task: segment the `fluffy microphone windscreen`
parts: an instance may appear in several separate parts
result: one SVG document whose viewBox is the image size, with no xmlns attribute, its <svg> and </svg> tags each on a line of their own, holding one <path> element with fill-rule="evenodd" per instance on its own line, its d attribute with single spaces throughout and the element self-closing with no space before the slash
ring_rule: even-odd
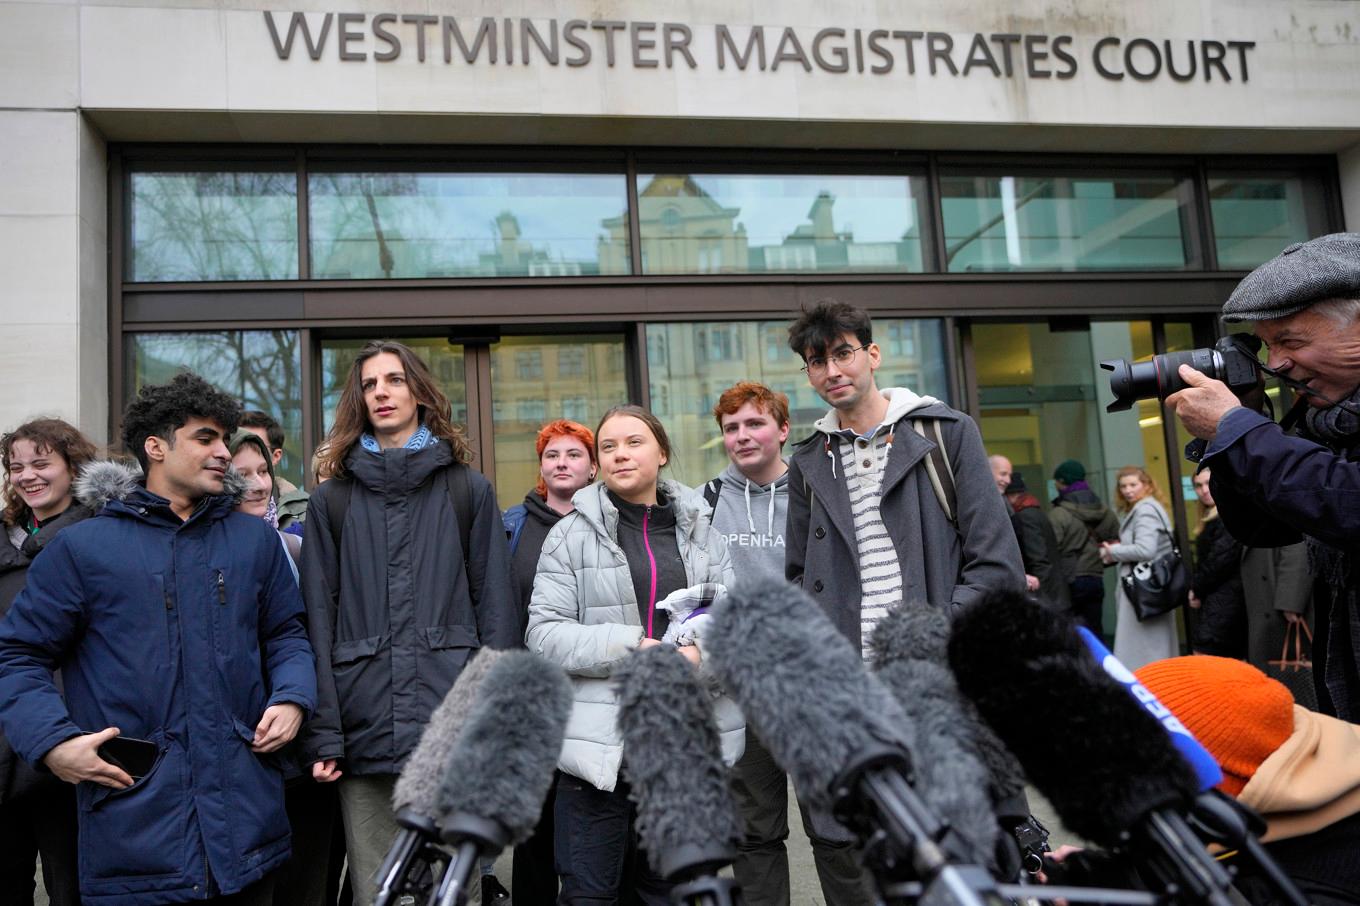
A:
<svg viewBox="0 0 1360 906">
<path fill-rule="evenodd" d="M 572 687 L 562 668 L 526 650 L 507 651 L 496 660 L 482 681 L 479 695 L 448 757 L 439 792 L 439 818 L 458 811 L 498 822 L 509 832 L 511 845 L 528 839 L 538 821 L 557 763 L 572 705 Z"/>
<path fill-rule="evenodd" d="M 464 667 L 455 683 L 432 713 L 419 741 L 409 757 L 394 786 L 393 797 L 393 810 L 399 812 L 407 808 L 432 819 L 436 817 L 439 787 L 442 781 L 445 762 L 471 710 L 476 702 L 481 684 L 493 665 L 508 652 L 492 649 L 480 649 Z"/>
<path fill-rule="evenodd" d="M 759 579 L 735 586 L 724 601 L 711 610 L 714 622 L 706 637 L 714 671 L 740 706 L 756 735 L 766 744 L 777 763 L 791 775 L 796 789 L 814 807 L 830 809 L 830 785 L 851 762 L 867 751 L 887 745 L 910 751 L 913 733 L 905 715 L 889 691 L 866 671 L 860 655 L 820 608 L 802 589 L 777 579 Z"/>
<path fill-rule="evenodd" d="M 879 679 L 888 687 L 914 727 L 913 762 L 922 799 L 953 826 L 969 845 L 973 859 L 986 863 L 994 854 L 999 827 L 991 802 L 998 784 L 1010 787 L 1006 795 L 1014 795 L 1014 769 L 997 781 L 981 756 L 981 737 L 986 736 L 996 747 L 1001 744 L 982 723 L 971 703 L 963 697 L 951 672 L 945 664 L 949 624 L 943 612 L 927 605 L 912 603 L 896 606 L 877 624 L 870 638 L 871 662 Z"/>
<path fill-rule="evenodd" d="M 1119 835 L 1155 808 L 1186 806 L 1197 792 L 1196 777 L 1155 719 L 1097 664 L 1078 635 L 1073 621 L 1017 593 L 993 593 L 956 615 L 948 655 L 960 688 L 1019 760 L 1027 776 L 1048 799 L 1070 830 L 1103 847 L 1118 845 Z"/>
<path fill-rule="evenodd" d="M 704 847 L 713 844 L 730 847 L 734 856 L 742 832 L 728 784 L 728 772 L 723 761 L 719 733 L 708 693 L 692 666 L 671 646 L 657 646 L 635 653 L 615 668 L 613 675 L 619 695 L 618 725 L 624 741 L 624 769 L 630 785 L 630 796 L 638 807 L 638 829 L 643 845 L 659 871 L 666 855 L 688 847 Z"/>
</svg>

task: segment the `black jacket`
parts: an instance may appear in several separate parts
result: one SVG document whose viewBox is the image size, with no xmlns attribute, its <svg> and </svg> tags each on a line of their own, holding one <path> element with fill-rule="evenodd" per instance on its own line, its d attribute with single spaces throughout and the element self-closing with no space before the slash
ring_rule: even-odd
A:
<svg viewBox="0 0 1360 906">
<path fill-rule="evenodd" d="M 476 471 L 469 473 L 473 519 L 469 537 L 471 564 L 464 564 L 456 518 L 442 471 L 455 464 L 451 448 L 443 441 L 419 450 L 391 449 L 375 455 L 356 445 L 345 458 L 350 477 L 321 484 L 310 497 L 301 576 L 310 636 L 317 654 L 318 708 L 304 733 L 303 758 L 308 763 L 337 758 L 355 775 L 396 773 L 416 744 L 433 708 L 441 701 L 477 647 L 511 648 L 523 644 L 502 519 L 490 483 Z M 331 514 L 340 495 L 349 492 L 350 499 L 337 552 L 331 528 Z"/>
<path fill-rule="evenodd" d="M 508 535 L 512 520 L 523 523 L 516 546 L 511 553 L 513 573 L 519 600 L 519 615 L 522 631 L 527 629 L 528 609 L 540 554 L 548 532 L 564 516 L 550 508 L 544 498 L 539 495 L 536 490 L 531 490 L 526 495 L 523 503 L 507 511 L 505 520 Z"/>
<path fill-rule="evenodd" d="M 1199 653 L 1242 659 L 1246 657 L 1247 639 L 1246 615 L 1240 566 L 1242 547 L 1229 533 L 1218 517 L 1205 522 L 1195 542 L 1196 556 L 1191 588 L 1200 601 L 1194 637 L 1194 649 Z"/>
<path fill-rule="evenodd" d="M 1327 446 L 1302 436 L 1286 436 L 1278 425 L 1256 412 L 1243 408 L 1231 410 L 1219 423 L 1217 435 L 1202 453 L 1201 461 L 1211 467 L 1211 489 L 1222 520 L 1236 539 L 1248 547 L 1279 547 L 1308 539 L 1317 621 L 1314 653 L 1314 678 L 1322 711 L 1352 721 L 1360 720 L 1360 646 L 1351 641 L 1360 637 L 1360 490 L 1360 437 Z"/>
<path fill-rule="evenodd" d="M 17 549 L 7 538 L 0 537 L 0 619 L 5 616 L 14 600 L 25 585 L 29 566 L 49 541 L 65 528 L 92 516 L 91 510 L 78 502 L 40 528 L 36 534 L 28 536 Z M 39 773 L 15 755 L 4 734 L 0 731 L 0 802 L 29 792 L 39 784 L 45 783 L 63 785 L 50 775 Z M 7 527 L 0 526 L 0 532 Z"/>
<path fill-rule="evenodd" d="M 1012 512 L 1010 518 L 1020 549 L 1025 572 L 1039 579 L 1039 595 L 1065 612 L 1071 609 L 1070 591 L 1062 563 L 1062 558 L 1052 525 L 1043 512 L 1038 501 L 1033 495 L 1024 494 L 1008 505 Z"/>
</svg>

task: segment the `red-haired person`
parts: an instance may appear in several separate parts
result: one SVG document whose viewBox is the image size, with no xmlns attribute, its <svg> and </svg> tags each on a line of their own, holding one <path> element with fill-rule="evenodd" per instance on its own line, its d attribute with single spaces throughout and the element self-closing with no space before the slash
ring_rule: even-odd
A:
<svg viewBox="0 0 1360 906">
<path fill-rule="evenodd" d="M 558 419 L 543 426 L 538 433 L 535 445 L 540 464 L 539 477 L 535 487 L 526 493 L 524 502 L 511 507 L 503 516 L 510 546 L 512 570 L 519 596 L 521 621 L 527 627 L 528 609 L 541 550 L 550 529 L 576 508 L 572 497 L 594 481 L 597 471 L 594 434 L 588 427 L 567 419 Z M 558 895 L 558 881 L 554 865 L 553 808 L 554 794 L 550 792 L 533 836 L 514 849 L 512 884 L 515 902 L 521 906 L 554 906 Z"/>
<path fill-rule="evenodd" d="M 712 411 L 730 461 L 724 472 L 704 485 L 703 496 L 712 509 L 711 524 L 723 535 L 737 574 L 784 578 L 785 536 L 789 499 L 787 465 L 782 452 L 790 431 L 788 397 L 756 382 L 742 381 L 724 391 Z M 751 906 L 787 906 L 791 898 L 788 860 L 785 842 L 788 836 L 788 783 L 786 775 L 748 726 L 744 754 L 734 768 L 733 789 L 746 831 L 733 870 Z M 864 901 L 868 892 L 852 847 L 853 837 L 827 813 L 811 812 L 800 803 L 803 827 L 811 843 L 822 893 L 827 903 L 850 904 Z"/>
<path fill-rule="evenodd" d="M 76 499 L 74 488 L 79 469 L 96 457 L 96 446 L 71 425 L 59 419 L 37 419 L 20 426 L 0 439 L 0 454 L 3 458 L 3 520 L 8 543 L 0 542 L 0 617 L 7 613 L 12 602 L 25 585 L 29 565 L 51 539 L 68 526 L 93 516 L 92 511 Z M 79 906 L 76 842 L 76 809 L 74 788 L 48 773 L 40 773 L 18 758 L 0 733 L 0 903 L 32 906 L 34 893 L 35 863 L 40 855 L 43 878 L 51 906 Z"/>
</svg>

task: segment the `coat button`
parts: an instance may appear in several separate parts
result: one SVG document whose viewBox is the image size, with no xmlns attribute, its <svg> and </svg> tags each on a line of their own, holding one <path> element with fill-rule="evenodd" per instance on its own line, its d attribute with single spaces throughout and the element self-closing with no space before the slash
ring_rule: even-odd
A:
<svg viewBox="0 0 1360 906">
<path fill-rule="evenodd" d="M 819 540 L 824 538 L 826 534 L 825 528 L 821 526 L 818 526 L 814 533 L 815 538 Z"/>
<path fill-rule="evenodd" d="M 868 469 L 872 467 L 872 461 L 866 458 L 862 462 L 863 468 Z"/>
<path fill-rule="evenodd" d="M 819 592 L 823 591 L 824 587 L 822 580 L 816 580 L 813 585 L 814 592 Z"/>
</svg>

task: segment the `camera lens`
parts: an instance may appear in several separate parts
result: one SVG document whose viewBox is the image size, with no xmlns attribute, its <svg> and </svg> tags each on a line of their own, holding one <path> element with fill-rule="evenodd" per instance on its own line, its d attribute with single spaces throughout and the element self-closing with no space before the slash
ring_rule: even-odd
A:
<svg viewBox="0 0 1360 906">
<path fill-rule="evenodd" d="M 1131 362 L 1127 360 L 1101 361 L 1100 368 L 1111 371 L 1110 386 L 1115 399 L 1105 410 L 1110 413 L 1130 409 L 1135 402 L 1142 399 L 1163 399 L 1187 386 L 1179 374 L 1180 365 L 1185 364 L 1213 378 L 1220 378 L 1221 357 L 1214 349 L 1197 349 L 1157 355 L 1145 362 Z"/>
</svg>

